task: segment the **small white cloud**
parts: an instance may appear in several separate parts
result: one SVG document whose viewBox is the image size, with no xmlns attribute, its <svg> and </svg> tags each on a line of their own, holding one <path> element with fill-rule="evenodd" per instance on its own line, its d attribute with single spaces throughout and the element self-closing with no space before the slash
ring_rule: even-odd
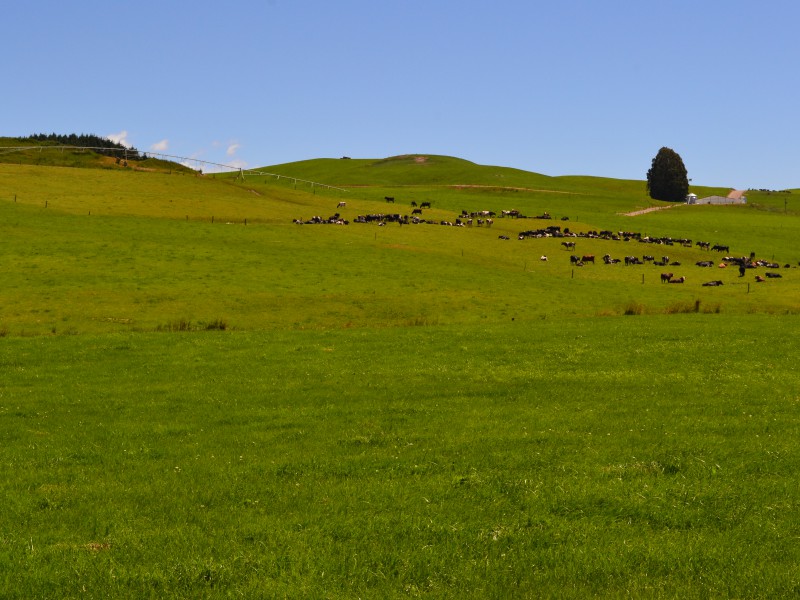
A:
<svg viewBox="0 0 800 600">
<path fill-rule="evenodd" d="M 197 164 L 199 163 L 188 161 L 190 160 L 185 160 L 179 163 L 181 165 L 196 171 L 203 171 L 202 167 Z"/>
<path fill-rule="evenodd" d="M 124 130 L 118 133 L 108 134 L 107 138 L 113 142 L 130 148 L 131 144 L 127 140 L 128 134 L 128 130 Z"/>
<path fill-rule="evenodd" d="M 228 147 L 226 151 L 227 156 L 233 156 L 237 151 L 240 147 L 240 144 L 236 143 L 231 143 Z"/>
<path fill-rule="evenodd" d="M 168 139 L 164 139 L 150 146 L 150 150 L 154 152 L 165 152 L 168 148 Z"/>
</svg>

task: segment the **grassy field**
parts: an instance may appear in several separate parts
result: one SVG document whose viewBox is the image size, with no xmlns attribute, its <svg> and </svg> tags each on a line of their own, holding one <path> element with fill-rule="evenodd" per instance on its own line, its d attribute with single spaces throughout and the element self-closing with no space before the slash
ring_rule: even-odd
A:
<svg viewBox="0 0 800 600">
<path fill-rule="evenodd" d="M 631 218 L 623 213 L 660 204 L 646 197 L 643 182 L 538 175 L 443 157 L 313 161 L 265 168 L 244 177 L 64 165 L 42 151 L 41 164 L 0 164 L 0 466 L 4 504 L 0 510 L 0 579 L 5 598 L 148 597 L 575 597 L 795 597 L 800 589 L 796 523 L 800 378 L 795 371 L 800 280 L 795 267 L 776 269 L 783 277 L 756 284 L 753 272 L 694 266 L 697 260 L 722 256 L 699 249 L 577 237 L 577 254 L 669 255 L 686 284 L 661 284 L 661 266 L 573 265 L 558 238 L 516 240 L 519 231 L 554 224 L 580 232 L 609 229 L 730 244 L 731 252 L 797 265 L 800 222 L 790 193 L 751 192 L 744 207 L 674 207 Z M 554 220 L 495 218 L 493 227 L 353 224 L 356 215 L 410 211 L 410 202 L 432 201 L 426 220 L 452 220 L 462 211 L 517 209 L 532 217 L 547 211 Z M 291 223 L 338 211 L 352 223 L 346 226 Z M 713 289 L 700 284 L 718 278 L 725 284 Z"/>
<path fill-rule="evenodd" d="M 0 392 L 3 492 L 0 559 L 7 597 L 192 597 L 242 595 L 246 597 L 791 597 L 800 591 L 797 542 L 798 375 L 785 356 L 797 356 L 796 317 L 674 315 L 463 327 L 395 328 L 354 331 L 154 333 L 7 339 L 0 347 L 4 376 Z"/>
</svg>

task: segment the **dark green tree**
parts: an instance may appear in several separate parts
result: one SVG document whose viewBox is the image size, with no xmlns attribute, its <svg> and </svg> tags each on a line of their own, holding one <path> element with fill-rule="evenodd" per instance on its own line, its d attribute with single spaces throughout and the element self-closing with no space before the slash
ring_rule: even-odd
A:
<svg viewBox="0 0 800 600">
<path fill-rule="evenodd" d="M 689 188 L 687 171 L 680 156 L 670 148 L 662 147 L 652 161 L 652 165 L 647 174 L 647 188 L 651 198 L 664 201 L 681 202 L 685 200 Z"/>
</svg>

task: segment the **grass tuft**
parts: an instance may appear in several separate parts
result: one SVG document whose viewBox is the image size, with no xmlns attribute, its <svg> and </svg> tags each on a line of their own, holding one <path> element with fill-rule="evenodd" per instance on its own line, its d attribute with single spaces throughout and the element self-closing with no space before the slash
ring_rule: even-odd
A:
<svg viewBox="0 0 800 600">
<path fill-rule="evenodd" d="M 641 302 L 630 301 L 624 308 L 624 315 L 640 315 L 645 314 L 645 307 Z"/>
</svg>

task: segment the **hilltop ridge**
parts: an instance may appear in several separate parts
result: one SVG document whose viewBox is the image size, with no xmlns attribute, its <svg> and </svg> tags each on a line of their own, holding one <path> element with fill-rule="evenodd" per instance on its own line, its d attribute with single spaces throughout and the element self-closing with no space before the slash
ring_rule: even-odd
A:
<svg viewBox="0 0 800 600">
<path fill-rule="evenodd" d="M 313 159 L 264 167 L 269 171 L 291 177 L 303 177 L 346 187 L 370 185 L 441 185 L 466 184 L 508 187 L 528 187 L 542 184 L 553 179 L 546 175 L 505 167 L 485 166 L 464 159 L 447 156 L 420 153 L 400 155 L 379 159 L 333 159 L 327 158 Z"/>
</svg>

